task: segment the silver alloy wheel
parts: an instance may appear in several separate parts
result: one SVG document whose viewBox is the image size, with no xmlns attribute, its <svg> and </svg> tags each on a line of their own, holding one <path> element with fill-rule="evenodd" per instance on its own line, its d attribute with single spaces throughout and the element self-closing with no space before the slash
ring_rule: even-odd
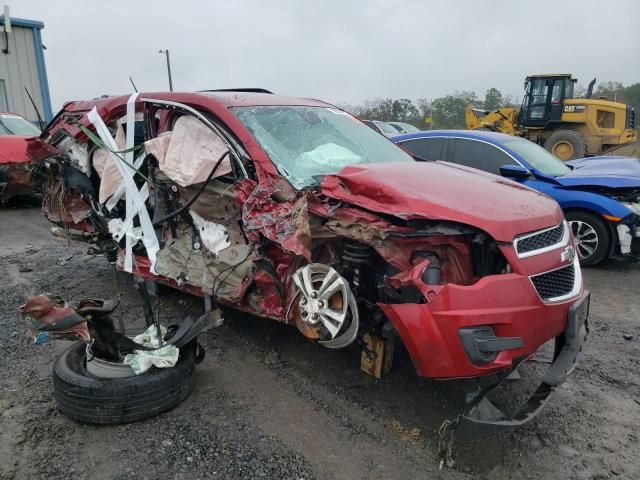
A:
<svg viewBox="0 0 640 480">
<path fill-rule="evenodd" d="M 576 240 L 578 253 L 580 260 L 581 260 L 591 257 L 597 250 L 599 243 L 598 235 L 595 229 L 589 224 L 585 222 L 577 220 L 571 220 L 569 224 Z"/>
<path fill-rule="evenodd" d="M 293 279 L 300 292 L 299 309 L 304 322 L 317 329 L 321 326 L 329 333 L 330 339 L 318 341 L 324 346 L 330 348 L 342 348 L 351 344 L 357 335 L 359 321 L 357 305 L 347 281 L 332 268 L 323 264 L 309 264 L 297 270 L 293 275 Z M 335 298 L 339 299 L 337 306 L 330 301 Z"/>
</svg>

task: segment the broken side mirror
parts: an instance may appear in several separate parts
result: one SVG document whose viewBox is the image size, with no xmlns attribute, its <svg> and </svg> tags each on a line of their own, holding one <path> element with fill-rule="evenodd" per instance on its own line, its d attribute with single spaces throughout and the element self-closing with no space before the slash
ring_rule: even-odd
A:
<svg viewBox="0 0 640 480">
<path fill-rule="evenodd" d="M 520 165 L 504 165 L 500 167 L 500 172 L 501 176 L 509 178 L 518 179 L 525 179 L 530 177 L 531 173 L 524 167 Z"/>
</svg>

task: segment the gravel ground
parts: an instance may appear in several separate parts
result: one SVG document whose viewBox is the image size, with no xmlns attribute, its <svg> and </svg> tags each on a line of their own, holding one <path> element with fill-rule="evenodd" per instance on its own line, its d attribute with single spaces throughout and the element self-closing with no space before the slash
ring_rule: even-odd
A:
<svg viewBox="0 0 640 480">
<path fill-rule="evenodd" d="M 28 295 L 51 291 L 74 301 L 86 296 L 108 297 L 112 291 L 112 275 L 104 259 L 85 256 L 86 246 L 51 237 L 38 208 L 6 208 L 0 211 L 0 380 L 0 478 L 32 479 L 85 478 L 99 479 L 142 478 L 275 478 L 298 479 L 324 478 L 565 479 L 640 479 L 640 329 L 638 321 L 640 266 L 613 262 L 584 271 L 586 286 L 592 291 L 592 336 L 582 360 L 571 378 L 558 390 L 538 419 L 523 428 L 502 433 L 482 432 L 456 439 L 454 451 L 457 461 L 455 468 L 438 471 L 436 430 L 444 418 L 453 418 L 463 406 L 465 393 L 474 386 L 470 381 L 434 382 L 416 377 L 406 352 L 399 348 L 391 375 L 379 381 L 360 373 L 358 349 L 331 351 L 306 341 L 295 329 L 278 323 L 229 314 L 223 327 L 200 336 L 208 354 L 196 371 L 196 386 L 184 404 L 154 419 L 122 426 L 97 427 L 79 424 L 59 414 L 52 399 L 51 368 L 56 355 L 69 345 L 62 340 L 38 346 L 29 340 L 15 310 Z M 125 293 L 127 322 L 140 322 L 143 312 L 126 276 L 120 276 Z M 161 316 L 166 322 L 175 316 L 177 301 L 183 299 L 193 306 L 197 300 L 175 293 L 162 298 Z"/>
</svg>

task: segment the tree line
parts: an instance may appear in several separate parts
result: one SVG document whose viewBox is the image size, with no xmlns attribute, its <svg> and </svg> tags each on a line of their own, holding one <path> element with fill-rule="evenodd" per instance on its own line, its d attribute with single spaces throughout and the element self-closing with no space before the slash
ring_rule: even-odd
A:
<svg viewBox="0 0 640 480">
<path fill-rule="evenodd" d="M 389 121 L 396 121 L 409 123 L 423 130 L 428 129 L 462 129 L 466 127 L 465 118 L 465 110 L 468 104 L 475 108 L 487 110 L 493 110 L 504 107 L 517 107 L 517 100 L 510 95 L 504 95 L 496 88 L 489 88 L 482 99 L 473 91 L 457 91 L 452 94 L 433 99 L 425 98 L 420 98 L 413 100 L 406 98 L 380 98 L 372 100 L 368 100 L 361 104 L 341 104 L 341 108 L 362 119 Z M 599 82 L 592 98 L 603 98 L 631 105 L 636 112 L 640 112 L 640 82 L 625 87 L 621 82 L 613 81 Z M 575 98 L 585 98 L 588 89 L 581 85 L 577 85 L 574 94 Z"/>
</svg>

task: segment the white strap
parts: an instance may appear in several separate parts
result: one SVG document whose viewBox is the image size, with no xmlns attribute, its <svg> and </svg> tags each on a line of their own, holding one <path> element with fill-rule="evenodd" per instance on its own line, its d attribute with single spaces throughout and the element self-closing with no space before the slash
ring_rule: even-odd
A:
<svg viewBox="0 0 640 480">
<path fill-rule="evenodd" d="M 88 119 L 94 126 L 98 135 L 111 152 L 111 156 L 121 176 L 125 191 L 126 217 L 121 230 L 112 236 L 119 241 L 125 235 L 126 242 L 124 270 L 132 273 L 132 247 L 138 236 L 133 233 L 133 219 L 138 216 L 143 233 L 142 240 L 147 252 L 148 257 L 151 263 L 151 272 L 155 274 L 156 255 L 159 249 L 158 240 L 146 207 L 145 202 L 149 194 L 147 182 L 139 191 L 132 176 L 136 173 L 130 166 L 124 165 L 121 158 L 115 152 L 118 148 L 106 125 L 94 107 L 87 115 Z M 135 128 L 135 105 L 138 94 L 136 93 L 131 95 L 127 103 L 127 112 L 126 155 L 125 160 L 129 165 L 133 164 L 133 152 Z"/>
</svg>

